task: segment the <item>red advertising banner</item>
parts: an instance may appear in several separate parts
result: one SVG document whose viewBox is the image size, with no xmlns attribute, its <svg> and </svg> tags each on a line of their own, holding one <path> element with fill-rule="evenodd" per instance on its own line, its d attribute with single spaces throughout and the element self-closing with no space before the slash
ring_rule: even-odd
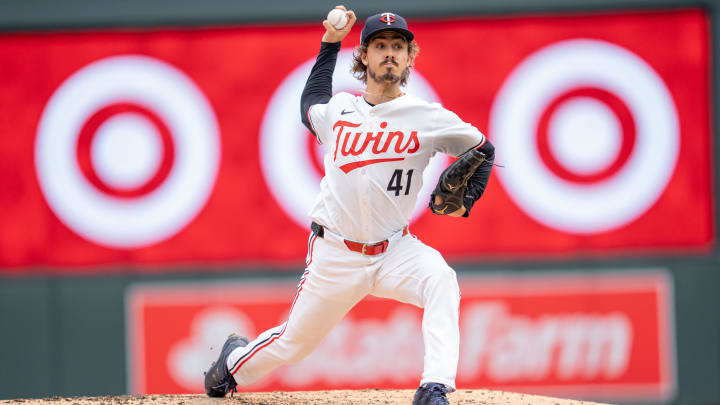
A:
<svg viewBox="0 0 720 405">
<path fill-rule="evenodd" d="M 676 390 L 672 284 L 666 273 L 658 271 L 588 274 L 575 273 L 534 275 L 499 274 L 491 277 L 461 278 L 460 330 L 461 340 L 457 384 L 459 388 L 484 388 L 615 401 L 664 401 L 670 399 Z M 216 358 L 225 337 L 233 331 L 253 338 L 261 332 L 285 322 L 295 287 L 289 284 L 235 283 L 224 284 L 139 285 L 128 290 L 127 301 L 129 392 L 134 393 L 182 393 L 203 392 L 202 374 Z M 330 333 L 311 355 L 295 365 L 283 366 L 252 386 L 241 388 L 247 391 L 383 388 L 415 388 L 422 373 L 423 350 L 420 309 L 397 302 L 368 297 L 355 307 Z"/>
<path fill-rule="evenodd" d="M 309 224 L 306 215 L 319 189 L 324 148 L 316 144 L 299 120 L 299 97 L 319 46 L 321 25 L 247 26 L 232 28 L 1 34 L 0 39 L 0 236 L 0 269 L 23 274 L 41 266 L 57 272 L 94 272 L 130 264 L 148 272 L 193 263 L 222 266 L 251 263 L 284 266 L 302 263 Z M 410 21 L 422 49 L 406 91 L 439 102 L 487 134 L 497 148 L 496 166 L 486 193 L 466 220 L 429 215 L 426 200 L 448 158 L 437 155 L 424 173 L 421 196 L 411 222 L 411 231 L 452 260 L 476 260 L 482 257 L 570 257 L 579 253 L 604 255 L 631 252 L 707 252 L 714 239 L 711 182 L 713 151 L 710 132 L 708 18 L 704 10 L 686 10 Z M 359 40 L 359 26 L 343 44 L 334 78 L 334 91 L 358 91 L 362 86 L 348 72 L 352 50 Z M 668 218 L 683 218 L 682 226 L 668 226 Z"/>
</svg>

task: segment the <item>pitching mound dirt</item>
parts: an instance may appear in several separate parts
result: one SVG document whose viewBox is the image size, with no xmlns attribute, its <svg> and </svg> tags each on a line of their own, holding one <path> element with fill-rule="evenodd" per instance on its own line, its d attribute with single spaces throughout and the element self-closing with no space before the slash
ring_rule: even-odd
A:
<svg viewBox="0 0 720 405">
<path fill-rule="evenodd" d="M 233 398 L 217 399 L 209 398 L 203 395 L 160 395 L 85 397 L 57 397 L 42 399 L 19 399 L 0 401 L 0 404 L 17 405 L 176 405 L 411 405 L 414 390 L 369 390 L 280 392 L 236 393 Z M 449 402 L 454 405 L 469 404 L 494 405 L 589 405 L 598 403 L 498 391 L 482 390 L 460 390 L 448 395 Z"/>
</svg>

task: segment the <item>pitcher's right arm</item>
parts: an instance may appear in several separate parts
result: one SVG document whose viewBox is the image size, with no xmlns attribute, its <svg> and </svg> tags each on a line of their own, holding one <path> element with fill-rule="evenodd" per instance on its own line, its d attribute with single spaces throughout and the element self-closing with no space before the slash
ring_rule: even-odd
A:
<svg viewBox="0 0 720 405">
<path fill-rule="evenodd" d="M 332 77 L 336 62 L 337 56 L 341 45 L 341 41 L 350 31 L 356 20 L 355 15 L 353 11 L 347 11 L 344 6 L 338 6 L 338 8 L 346 12 L 348 23 L 340 30 L 336 29 L 328 20 L 322 21 L 326 31 L 322 38 L 321 48 L 315 63 L 312 69 L 302 93 L 300 102 L 301 110 L 301 119 L 304 125 L 310 130 L 313 135 L 317 136 L 310 114 L 310 109 L 313 105 L 320 104 L 326 104 L 332 96 Z"/>
</svg>

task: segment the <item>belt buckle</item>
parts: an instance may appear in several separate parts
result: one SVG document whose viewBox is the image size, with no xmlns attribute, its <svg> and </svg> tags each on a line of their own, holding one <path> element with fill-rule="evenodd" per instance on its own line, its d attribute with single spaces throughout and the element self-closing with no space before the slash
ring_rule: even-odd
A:
<svg viewBox="0 0 720 405">
<path fill-rule="evenodd" d="M 367 244 L 363 244 L 362 247 L 361 255 L 362 253 L 362 255 L 366 255 L 366 252 Z"/>
</svg>

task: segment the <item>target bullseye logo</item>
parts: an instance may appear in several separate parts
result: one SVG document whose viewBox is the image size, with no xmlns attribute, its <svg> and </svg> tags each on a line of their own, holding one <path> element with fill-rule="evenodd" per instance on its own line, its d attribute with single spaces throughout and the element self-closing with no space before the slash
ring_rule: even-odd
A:
<svg viewBox="0 0 720 405">
<path fill-rule="evenodd" d="M 50 98 L 41 117 L 35 145 L 35 161 L 37 177 L 43 193 L 51 208 L 68 227 L 85 238 L 103 245 L 120 248 L 136 248 L 159 242 L 174 235 L 194 219 L 206 202 L 214 185 L 219 164 L 220 146 L 218 125 L 212 108 L 202 92 L 184 73 L 167 63 L 145 56 L 127 55 L 102 59 L 84 67 L 65 80 Z"/>
<path fill-rule="evenodd" d="M 289 216 L 301 227 L 307 228 L 309 223 L 307 215 L 311 209 L 320 190 L 320 182 L 324 172 L 323 158 L 329 150 L 328 146 L 318 144 L 302 123 L 298 111 L 298 98 L 302 91 L 315 61 L 312 57 L 289 74 L 274 93 L 265 112 L 261 128 L 260 154 L 263 173 L 267 184 L 276 201 Z M 418 196 L 418 201 L 410 218 L 411 222 L 427 211 L 427 203 L 438 177 L 447 164 L 447 158 L 441 153 L 432 158 L 423 174 L 423 185 Z M 361 85 L 345 67 L 351 66 L 353 58 L 351 50 L 341 50 L 338 55 L 336 66 L 333 76 L 333 92 L 346 91 L 358 93 Z M 430 102 L 438 102 L 438 97 L 430 85 L 417 70 L 408 77 L 407 92 Z"/>
<path fill-rule="evenodd" d="M 101 192 L 120 198 L 136 198 L 151 192 L 161 185 L 168 177 L 174 161 L 174 145 L 169 129 L 157 115 L 147 108 L 127 103 L 118 103 L 100 109 L 88 119 L 79 134 L 77 145 L 77 160 L 81 170 L 89 182 Z"/>
<path fill-rule="evenodd" d="M 557 97 L 547 108 L 539 120 L 536 140 L 538 152 L 545 166 L 556 176 L 566 181 L 580 183 L 594 183 L 609 178 L 626 164 L 634 147 L 636 135 L 634 120 L 628 108 L 617 96 L 603 89 L 586 87 L 571 90 Z"/>
<path fill-rule="evenodd" d="M 678 115 L 671 94 L 658 74 L 641 58 L 624 48 L 605 41 L 578 39 L 555 43 L 532 54 L 520 63 L 504 82 L 491 108 L 489 135 L 497 147 L 497 162 L 506 166 L 495 171 L 512 199 L 531 217 L 549 227 L 571 233 L 588 234 L 612 230 L 626 225 L 644 213 L 655 203 L 670 181 L 677 161 L 679 145 Z"/>
</svg>

